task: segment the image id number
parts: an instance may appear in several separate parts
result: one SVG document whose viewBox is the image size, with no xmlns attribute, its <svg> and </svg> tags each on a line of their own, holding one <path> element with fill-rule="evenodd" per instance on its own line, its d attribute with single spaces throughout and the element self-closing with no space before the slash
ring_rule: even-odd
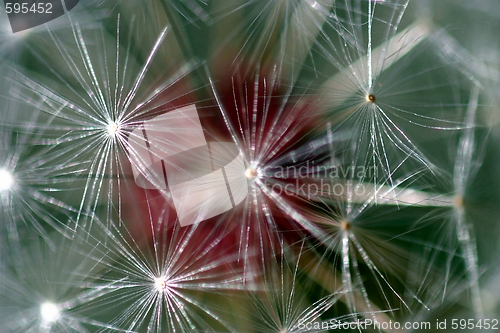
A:
<svg viewBox="0 0 500 333">
<path fill-rule="evenodd" d="M 30 4 L 26 3 L 5 3 L 7 15 L 12 13 L 16 14 L 21 13 L 25 13 L 52 14 L 52 3 L 35 3 L 30 6 Z"/>
<path fill-rule="evenodd" d="M 471 330 L 480 330 L 484 329 L 487 330 L 491 329 L 494 330 L 498 330 L 499 319 L 478 319 L 480 320 L 472 319 L 453 319 L 451 325 L 451 329 L 454 330 L 460 329 L 462 330 L 466 329 Z"/>
</svg>

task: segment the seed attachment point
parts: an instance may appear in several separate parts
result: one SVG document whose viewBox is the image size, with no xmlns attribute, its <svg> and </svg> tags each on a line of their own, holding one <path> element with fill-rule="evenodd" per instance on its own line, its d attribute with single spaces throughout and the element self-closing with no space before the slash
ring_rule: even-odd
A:
<svg viewBox="0 0 500 333">
<path fill-rule="evenodd" d="M 461 209 L 463 208 L 465 203 L 462 195 L 456 195 L 453 199 L 453 206 L 457 209 Z"/>
<path fill-rule="evenodd" d="M 259 173 L 257 169 L 253 167 L 246 168 L 245 175 L 247 178 L 252 180 L 258 177 L 259 175 Z"/>
<path fill-rule="evenodd" d="M 162 276 L 155 279 L 155 284 L 154 282 L 155 288 L 159 293 L 166 291 L 168 284 L 167 279 L 164 277 Z"/>
<path fill-rule="evenodd" d="M 343 220 L 342 222 L 341 220 L 340 226 L 341 230 L 346 231 L 351 230 L 352 226 L 351 222 L 347 220 Z"/>
<path fill-rule="evenodd" d="M 45 323 L 51 323 L 57 321 L 60 316 L 60 311 L 57 305 L 53 303 L 49 302 L 45 302 L 47 303 L 43 303 L 40 307 L 40 312 L 42 319 Z"/>
<path fill-rule="evenodd" d="M 0 192 L 2 192 L 10 189 L 12 186 L 14 182 L 14 180 L 10 172 L 4 169 L 0 169 Z"/>
<path fill-rule="evenodd" d="M 113 138 L 115 137 L 118 132 L 120 128 L 120 127 L 119 123 L 112 121 L 110 121 L 107 126 L 107 131 L 109 136 Z"/>
</svg>

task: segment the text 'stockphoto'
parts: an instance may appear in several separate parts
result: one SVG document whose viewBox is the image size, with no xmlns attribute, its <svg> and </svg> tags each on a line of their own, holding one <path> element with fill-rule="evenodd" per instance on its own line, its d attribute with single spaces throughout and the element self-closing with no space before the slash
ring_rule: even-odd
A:
<svg viewBox="0 0 500 333">
<path fill-rule="evenodd" d="M 500 332 L 500 42 L 500 0 L 3 0 L 0 4 L 0 333 L 322 333 Z"/>
</svg>

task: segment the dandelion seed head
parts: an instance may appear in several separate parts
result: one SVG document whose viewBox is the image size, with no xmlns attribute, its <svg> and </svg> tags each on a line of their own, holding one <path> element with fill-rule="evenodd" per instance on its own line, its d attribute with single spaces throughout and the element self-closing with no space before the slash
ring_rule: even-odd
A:
<svg viewBox="0 0 500 333">
<path fill-rule="evenodd" d="M 1 169 L 0 172 L 0 193 L 4 191 L 9 190 L 12 186 L 14 182 L 14 180 L 10 172 L 4 169 Z"/>
<path fill-rule="evenodd" d="M 50 302 L 45 302 L 40 306 L 40 310 L 41 316 L 44 322 L 47 323 L 51 323 L 57 321 L 60 316 L 60 311 L 58 307 L 54 303 Z"/>
</svg>

